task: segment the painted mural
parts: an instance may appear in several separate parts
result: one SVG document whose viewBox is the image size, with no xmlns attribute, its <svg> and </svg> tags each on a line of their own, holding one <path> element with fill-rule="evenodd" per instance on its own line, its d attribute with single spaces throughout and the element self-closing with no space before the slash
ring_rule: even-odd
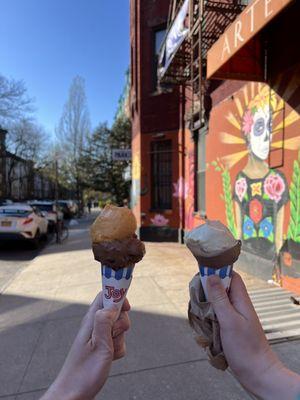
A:
<svg viewBox="0 0 300 400">
<path fill-rule="evenodd" d="M 216 172 L 221 174 L 223 189 L 222 198 L 225 208 L 226 218 L 228 226 L 234 235 L 242 241 L 244 250 L 270 260 L 274 263 L 273 279 L 281 280 L 281 263 L 291 266 L 300 261 L 300 132 L 291 134 L 285 137 L 284 132 L 288 129 L 300 129 L 300 115 L 294 110 L 286 106 L 284 102 L 268 85 L 257 83 L 249 83 L 228 101 L 231 105 L 225 115 L 227 131 L 219 133 L 221 142 L 225 145 L 227 149 L 234 145 L 234 152 L 228 153 L 210 162 Z M 273 149 L 281 149 L 288 158 L 293 158 L 293 171 L 292 176 L 287 177 L 285 168 L 278 167 L 270 168 L 270 159 Z"/>
</svg>

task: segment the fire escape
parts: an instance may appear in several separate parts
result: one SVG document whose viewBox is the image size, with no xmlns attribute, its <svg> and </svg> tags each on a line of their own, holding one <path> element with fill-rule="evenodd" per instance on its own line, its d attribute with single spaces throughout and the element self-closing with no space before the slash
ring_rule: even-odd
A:
<svg viewBox="0 0 300 400">
<path fill-rule="evenodd" d="M 213 86 L 212 82 L 206 81 L 207 52 L 222 34 L 230 23 L 231 24 L 247 5 L 250 0 L 190 0 L 189 5 L 189 34 L 176 52 L 169 66 L 163 76 L 159 76 L 161 85 L 168 84 L 185 84 L 191 88 L 191 109 L 188 111 L 190 123 L 190 128 L 192 132 L 197 130 L 207 122 L 210 109 L 210 91 Z M 174 20 L 185 0 L 171 0 L 169 12 L 168 28 L 171 29 Z"/>
</svg>

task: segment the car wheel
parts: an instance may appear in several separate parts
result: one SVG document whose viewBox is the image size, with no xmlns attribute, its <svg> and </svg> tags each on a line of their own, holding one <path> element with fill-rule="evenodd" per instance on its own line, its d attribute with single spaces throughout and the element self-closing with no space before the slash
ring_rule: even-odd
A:
<svg viewBox="0 0 300 400">
<path fill-rule="evenodd" d="M 31 241 L 32 245 L 34 249 L 38 249 L 40 245 L 41 235 L 39 230 L 38 229 L 35 236 Z"/>
</svg>

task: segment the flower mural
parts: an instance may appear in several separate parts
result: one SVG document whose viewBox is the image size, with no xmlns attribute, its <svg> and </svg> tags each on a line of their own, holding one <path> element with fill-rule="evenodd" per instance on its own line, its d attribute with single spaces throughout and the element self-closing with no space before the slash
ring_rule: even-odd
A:
<svg viewBox="0 0 300 400">
<path fill-rule="evenodd" d="M 173 197 L 186 199 L 188 198 L 189 186 L 188 184 L 183 177 L 180 177 L 176 183 L 173 183 L 174 192 L 173 193 Z"/>
<path fill-rule="evenodd" d="M 151 220 L 152 224 L 159 227 L 167 226 L 169 221 L 169 220 L 165 218 L 162 214 L 156 214 Z"/>
<path fill-rule="evenodd" d="M 277 203 L 280 201 L 285 190 L 285 184 L 283 178 L 278 174 L 270 174 L 267 178 L 264 183 L 264 189 L 265 193 L 270 199 L 275 201 Z"/>
<path fill-rule="evenodd" d="M 263 206 L 261 202 L 257 199 L 256 198 L 252 200 L 251 200 L 249 204 L 249 215 L 253 222 L 256 224 L 260 222 L 262 218 L 263 212 Z"/>
<path fill-rule="evenodd" d="M 300 152 L 298 161 L 294 161 L 294 171 L 289 190 L 284 171 L 278 168 L 270 168 L 270 149 L 282 149 L 286 152 L 300 149 L 300 135 L 286 134 L 283 142 L 279 135 L 282 129 L 286 129 L 296 123 L 300 124 L 300 115 L 293 109 L 286 106 L 283 100 L 268 85 L 252 82 L 247 84 L 228 101 L 229 111 L 224 114 L 227 121 L 224 125 L 232 129 L 226 128 L 220 133 L 221 141 L 227 145 L 235 145 L 235 153 L 229 153 L 225 151 L 223 156 L 211 162 L 217 172 L 221 172 L 223 187 L 222 197 L 228 226 L 233 232 L 236 226 L 237 237 L 243 241 L 243 250 L 270 260 L 278 259 L 280 251 L 284 252 L 283 248 L 292 253 L 292 263 L 298 256 L 298 250 L 294 247 L 299 244 L 300 251 L 300 211 L 299 207 L 300 189 Z M 291 210 L 287 238 L 288 246 L 284 241 L 284 221 L 286 205 L 291 200 Z M 232 168 L 241 162 L 240 166 L 232 177 Z M 231 184 L 233 178 L 233 190 L 227 187 Z M 287 256 L 283 260 L 287 266 L 291 261 L 286 263 Z M 272 275 L 280 277 L 280 273 Z"/>
<path fill-rule="evenodd" d="M 260 223 L 259 237 L 263 237 L 268 239 L 272 239 L 271 238 L 274 232 L 274 227 L 272 223 L 272 221 L 270 217 L 266 218 Z"/>
<path fill-rule="evenodd" d="M 248 134 L 250 133 L 252 128 L 254 119 L 253 118 L 252 113 L 249 109 L 244 115 L 242 124 L 242 128 L 245 133 Z"/>
<path fill-rule="evenodd" d="M 247 182 L 245 178 L 241 178 L 237 180 L 235 184 L 235 192 L 238 197 L 240 201 L 242 201 L 247 191 Z"/>
</svg>

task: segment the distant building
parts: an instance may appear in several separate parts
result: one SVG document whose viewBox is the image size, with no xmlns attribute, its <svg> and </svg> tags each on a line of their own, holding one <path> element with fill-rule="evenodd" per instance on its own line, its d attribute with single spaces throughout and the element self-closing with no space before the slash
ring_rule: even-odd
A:
<svg viewBox="0 0 300 400">
<path fill-rule="evenodd" d="M 0 129 L 0 198 L 4 199 L 8 198 L 14 201 L 24 201 L 30 199 L 53 199 L 55 196 L 55 183 L 50 179 L 34 169 L 34 163 L 30 160 L 26 160 L 7 151 L 5 142 L 7 131 Z M 62 196 L 68 192 L 60 186 L 59 191 Z"/>
</svg>

